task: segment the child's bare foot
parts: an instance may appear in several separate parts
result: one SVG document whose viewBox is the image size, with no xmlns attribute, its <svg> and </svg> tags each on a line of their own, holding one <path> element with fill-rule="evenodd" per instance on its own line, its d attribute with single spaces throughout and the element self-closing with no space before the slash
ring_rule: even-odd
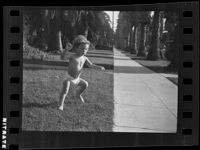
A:
<svg viewBox="0 0 200 150">
<path fill-rule="evenodd" d="M 63 111 L 64 107 L 62 104 L 59 108 L 59 110 Z"/>
<path fill-rule="evenodd" d="M 82 101 L 82 103 L 86 103 L 85 102 L 82 96 L 80 95 L 76 97 L 78 98 L 78 99 Z"/>
</svg>

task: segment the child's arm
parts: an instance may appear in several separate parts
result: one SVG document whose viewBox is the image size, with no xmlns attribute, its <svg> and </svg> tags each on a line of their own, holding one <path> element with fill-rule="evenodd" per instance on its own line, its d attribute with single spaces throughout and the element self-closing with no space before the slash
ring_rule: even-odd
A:
<svg viewBox="0 0 200 150">
<path fill-rule="evenodd" d="M 85 60 L 86 65 L 90 68 L 97 69 L 104 70 L 106 69 L 102 66 L 97 65 L 93 64 L 86 56 L 86 62 Z"/>
</svg>

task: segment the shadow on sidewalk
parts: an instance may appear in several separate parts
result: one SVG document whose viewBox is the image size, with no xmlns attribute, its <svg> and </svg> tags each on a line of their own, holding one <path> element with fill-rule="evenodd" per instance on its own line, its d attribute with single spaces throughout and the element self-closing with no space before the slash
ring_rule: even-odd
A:
<svg viewBox="0 0 200 150">
<path fill-rule="evenodd" d="M 90 58 L 91 57 L 104 58 L 113 59 L 113 55 L 107 56 L 106 56 L 100 55 L 102 56 L 98 55 L 85 55 Z"/>
<path fill-rule="evenodd" d="M 135 54 L 127 53 L 129 52 L 119 51 L 122 53 L 130 58 L 130 59 L 135 60 L 148 60 L 144 57 L 140 57 Z"/>
<path fill-rule="evenodd" d="M 174 77 L 166 77 L 166 78 L 175 84 L 178 85 L 178 78 Z"/>
<path fill-rule="evenodd" d="M 132 67 L 128 66 L 115 66 L 114 69 L 115 72 L 118 73 L 139 73 L 143 74 L 142 73 L 146 74 L 157 73 L 163 73 L 168 72 L 168 69 L 165 67 L 166 68 L 162 67 L 158 66 L 159 67 L 151 67 L 147 66 L 149 67 L 144 66 L 146 67 L 140 66 L 142 67 L 130 66 Z"/>
<path fill-rule="evenodd" d="M 136 60 L 147 60 L 143 58 L 136 58 L 136 59 L 129 57 L 131 58 L 114 58 L 114 60 L 131 60 L 129 59 Z"/>
<path fill-rule="evenodd" d="M 163 67 L 155 67 L 148 69 L 150 67 L 146 68 L 142 66 L 140 67 L 121 66 L 115 66 L 114 69 L 114 73 L 120 73 L 135 74 L 157 74 L 165 72 L 164 70 L 163 72 Z M 178 78 L 174 77 L 164 77 L 169 80 L 175 84 L 177 85 L 178 83 Z M 157 70 L 155 73 L 154 70 Z M 151 69 L 153 70 L 150 70 Z"/>
<path fill-rule="evenodd" d="M 113 52 L 108 53 L 102 52 L 88 52 L 87 55 L 93 54 L 94 55 L 99 55 L 97 54 L 102 55 L 113 55 Z"/>
<path fill-rule="evenodd" d="M 168 71 L 167 68 L 159 67 L 160 66 L 156 67 L 148 67 L 144 66 L 146 67 L 140 66 L 142 67 L 134 66 L 115 66 L 114 68 L 114 72 L 119 73 L 134 73 L 145 74 L 160 73 L 164 73 Z"/>
<path fill-rule="evenodd" d="M 177 70 L 173 70 L 168 67 L 168 66 L 170 62 L 169 61 L 164 59 L 153 61 L 154 60 L 149 60 L 144 57 L 139 57 L 135 54 L 131 54 L 127 52 L 121 51 L 119 51 L 128 57 L 127 59 L 125 58 L 117 58 L 115 59 L 124 60 L 128 60 L 129 57 L 129 61 L 131 59 L 135 61 L 141 65 L 145 67 L 150 69 L 151 70 L 156 72 L 157 73 L 163 73 L 176 74 L 176 75 L 178 74 Z"/>
<path fill-rule="evenodd" d="M 123 73 L 138 74 L 151 74 L 156 73 L 146 68 L 141 66 L 142 67 L 137 67 L 133 66 L 135 67 L 125 66 L 115 66 L 114 69 L 114 73 Z"/>
</svg>

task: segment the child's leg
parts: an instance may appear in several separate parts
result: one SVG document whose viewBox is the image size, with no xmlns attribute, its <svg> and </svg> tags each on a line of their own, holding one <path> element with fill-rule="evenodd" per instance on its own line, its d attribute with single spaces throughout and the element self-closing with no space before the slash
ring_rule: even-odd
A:
<svg viewBox="0 0 200 150">
<path fill-rule="evenodd" d="M 84 104 L 84 100 L 81 95 L 85 90 L 88 86 L 88 82 L 82 79 L 80 79 L 80 81 L 78 85 L 79 88 L 78 89 L 76 94 L 77 98 L 83 102 Z"/>
<path fill-rule="evenodd" d="M 59 100 L 59 106 L 60 104 L 59 109 L 62 110 L 63 110 L 64 105 L 64 101 L 68 93 L 70 86 L 70 81 L 66 80 L 63 82 L 63 85 Z"/>
</svg>

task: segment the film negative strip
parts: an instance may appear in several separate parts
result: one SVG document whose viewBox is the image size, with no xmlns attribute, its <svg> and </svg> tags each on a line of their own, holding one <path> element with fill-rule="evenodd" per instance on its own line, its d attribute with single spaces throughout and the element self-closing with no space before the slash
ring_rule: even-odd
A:
<svg viewBox="0 0 200 150">
<path fill-rule="evenodd" d="M 4 56 L 4 69 L 7 69 L 4 71 L 4 80 L 6 87 L 4 87 L 4 93 L 8 93 L 3 95 L 5 96 L 3 98 L 7 100 L 3 102 L 4 104 L 4 108 L 6 108 L 6 111 L 4 111 L 3 126 L 3 133 L 5 132 L 4 138 L 3 138 L 2 147 L 3 148 L 15 149 L 18 148 L 19 142 L 20 125 L 21 108 L 20 108 L 22 104 L 21 97 L 22 94 L 20 89 L 22 88 L 22 73 L 20 69 L 22 65 L 21 59 L 22 53 L 21 48 L 21 38 L 23 35 L 21 30 L 23 30 L 22 25 L 22 19 L 21 17 L 22 15 L 18 7 L 15 8 L 4 8 L 4 47 L 5 51 Z"/>
<path fill-rule="evenodd" d="M 142 4 L 138 6 L 119 6 L 107 7 L 106 10 L 113 11 L 147 11 L 151 10 L 156 11 L 168 11 L 174 10 L 178 12 L 179 22 L 179 34 L 177 40 L 179 44 L 178 81 L 177 129 L 175 133 L 170 133 L 158 132 L 158 131 L 147 133 L 147 129 L 143 132 L 125 132 L 127 131 L 117 132 L 110 131 L 104 132 L 79 132 L 70 132 L 74 130 L 53 131 L 55 130 L 48 131 L 31 129 L 28 131 L 23 129 L 23 89 L 24 82 L 23 69 L 24 61 L 23 56 L 24 38 L 23 13 L 31 7 L 26 6 L 22 7 L 16 6 L 17 7 L 11 6 L 4 7 L 3 14 L 4 28 L 3 67 L 3 98 L 2 139 L 2 149 L 35 148 L 56 148 L 79 147 L 109 147 L 156 146 L 180 145 L 181 146 L 198 145 L 199 131 L 199 2 L 184 2 L 182 3 L 156 4 L 148 5 Z M 69 7 L 68 5 L 67 9 L 88 10 L 103 10 L 106 8 L 97 6 L 89 7 Z M 61 9 L 66 9 L 62 7 Z"/>
</svg>

